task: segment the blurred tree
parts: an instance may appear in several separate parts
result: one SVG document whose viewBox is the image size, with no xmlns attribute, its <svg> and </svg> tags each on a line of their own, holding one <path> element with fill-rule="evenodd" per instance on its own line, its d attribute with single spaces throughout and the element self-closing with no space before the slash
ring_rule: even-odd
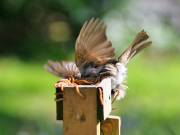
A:
<svg viewBox="0 0 180 135">
<path fill-rule="evenodd" d="M 115 0 L 111 1 L 105 0 L 98 0 L 100 1 L 92 0 L 30 0 L 32 1 L 24 0 L 1 0 L 0 3 L 0 54 L 3 55 L 15 55 L 25 60 L 34 58 L 43 59 L 49 57 L 59 59 L 66 57 L 72 54 L 74 46 L 75 39 L 83 22 L 87 19 L 93 17 L 101 17 L 107 12 L 112 9 L 117 1 Z"/>
</svg>

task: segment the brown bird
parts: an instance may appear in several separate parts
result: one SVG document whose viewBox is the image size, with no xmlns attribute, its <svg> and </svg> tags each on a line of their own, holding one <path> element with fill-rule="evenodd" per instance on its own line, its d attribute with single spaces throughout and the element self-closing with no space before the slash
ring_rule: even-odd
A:
<svg viewBox="0 0 180 135">
<path fill-rule="evenodd" d="M 75 50 L 75 63 L 69 62 L 55 62 L 49 61 L 46 67 L 49 71 L 55 75 L 69 79 L 70 81 L 76 84 L 95 84 L 99 82 L 105 78 L 110 77 L 112 82 L 112 93 L 115 98 L 119 99 L 124 97 L 126 87 L 123 83 L 125 79 L 127 74 L 127 70 L 126 66 L 130 59 L 143 49 L 147 47 L 151 44 L 151 41 L 148 41 L 149 36 L 147 34 L 144 30 L 138 33 L 134 40 L 126 50 L 116 59 L 115 56 L 114 49 L 110 41 L 108 41 L 106 34 L 106 26 L 103 22 L 98 19 L 93 18 L 89 21 L 85 22 L 83 26 L 80 31 L 79 35 L 76 41 Z"/>
</svg>

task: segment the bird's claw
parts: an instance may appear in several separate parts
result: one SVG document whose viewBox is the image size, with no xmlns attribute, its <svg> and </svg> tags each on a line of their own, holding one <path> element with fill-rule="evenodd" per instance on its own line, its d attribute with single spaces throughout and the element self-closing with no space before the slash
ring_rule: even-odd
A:
<svg viewBox="0 0 180 135">
<path fill-rule="evenodd" d="M 71 84 L 70 80 L 66 79 L 63 79 L 59 81 L 60 82 L 55 83 L 55 88 L 57 88 L 55 89 L 60 88 L 61 92 L 62 91 L 63 93 L 64 89 L 65 86 L 69 86 Z"/>
<path fill-rule="evenodd" d="M 67 79 L 63 79 L 58 82 L 55 84 L 55 88 L 58 89 L 59 88 L 62 93 L 64 91 L 64 87 L 67 86 L 71 86 L 75 87 L 75 90 L 77 93 L 81 98 L 85 98 L 85 95 L 82 94 L 79 89 L 79 86 L 76 82 L 75 84 L 75 79 L 72 77 L 71 77 Z M 58 100 L 57 98 L 56 101 Z"/>
</svg>

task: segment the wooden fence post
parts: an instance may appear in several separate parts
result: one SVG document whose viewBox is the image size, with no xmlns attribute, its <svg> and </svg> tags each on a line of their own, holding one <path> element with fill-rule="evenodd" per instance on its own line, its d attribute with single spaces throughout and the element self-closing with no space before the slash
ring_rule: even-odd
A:
<svg viewBox="0 0 180 135">
<path fill-rule="evenodd" d="M 111 123 L 115 123 L 114 124 L 113 128 L 116 127 L 116 128 L 120 125 L 119 122 L 121 120 L 114 117 L 110 117 L 111 107 L 111 80 L 109 79 L 104 79 L 98 86 L 92 85 L 85 85 L 79 86 L 80 90 L 80 91 L 84 96 L 85 94 L 85 98 L 81 98 L 76 92 L 74 87 L 65 87 L 64 90 L 63 97 L 63 101 L 57 102 L 57 119 L 59 120 L 63 120 L 63 127 L 64 135 L 101 135 L 101 132 L 106 133 L 108 133 L 105 131 L 111 131 L 110 127 L 107 126 L 109 122 L 110 118 L 111 120 L 112 118 Z M 103 105 L 101 104 L 99 94 L 98 87 L 102 87 L 103 89 Z M 105 135 L 112 135 L 110 134 L 102 134 Z M 114 135 L 121 135 L 119 134 L 111 134 Z M 117 130 L 119 131 L 119 127 Z M 115 129 L 114 128 L 113 131 L 115 131 Z M 118 133 L 120 132 L 115 132 Z"/>
<path fill-rule="evenodd" d="M 101 124 L 101 130 L 103 133 L 103 135 L 120 135 L 121 120 L 119 116 L 115 116 L 109 115 L 111 116 L 107 116 L 109 117 L 105 119 L 107 120 L 104 120 Z"/>
<path fill-rule="evenodd" d="M 96 98 L 97 93 L 97 89 L 93 87 L 86 87 L 82 88 L 82 86 L 80 89 L 83 94 L 87 96 L 85 97 L 87 98 L 83 99 L 75 92 L 74 88 L 65 88 L 64 91 L 63 111 L 63 123 L 64 135 L 99 135 L 100 129 L 99 122 L 97 118 L 97 96 Z"/>
</svg>

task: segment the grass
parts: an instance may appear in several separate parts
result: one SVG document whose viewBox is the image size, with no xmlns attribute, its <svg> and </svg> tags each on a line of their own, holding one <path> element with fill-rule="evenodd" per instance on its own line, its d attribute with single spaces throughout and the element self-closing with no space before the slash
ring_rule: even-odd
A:
<svg viewBox="0 0 180 135">
<path fill-rule="evenodd" d="M 120 102 L 115 103 L 116 110 L 113 113 L 122 117 L 122 135 L 152 135 L 156 134 L 161 135 L 176 135 L 180 134 L 180 119 L 179 115 L 180 111 L 179 103 L 180 87 L 179 79 L 180 73 L 180 62 L 178 56 L 167 56 L 163 58 L 148 58 L 148 60 L 137 57 L 133 62 L 128 65 L 129 69 L 128 82 L 129 89 L 128 89 L 126 98 Z M 44 135 L 61 134 L 58 125 L 55 120 L 55 104 L 53 100 L 54 96 L 54 90 L 53 85 L 58 79 L 42 69 L 42 64 L 32 63 L 26 63 L 14 58 L 1 58 L 0 61 L 0 129 L 0 135 Z"/>
</svg>

